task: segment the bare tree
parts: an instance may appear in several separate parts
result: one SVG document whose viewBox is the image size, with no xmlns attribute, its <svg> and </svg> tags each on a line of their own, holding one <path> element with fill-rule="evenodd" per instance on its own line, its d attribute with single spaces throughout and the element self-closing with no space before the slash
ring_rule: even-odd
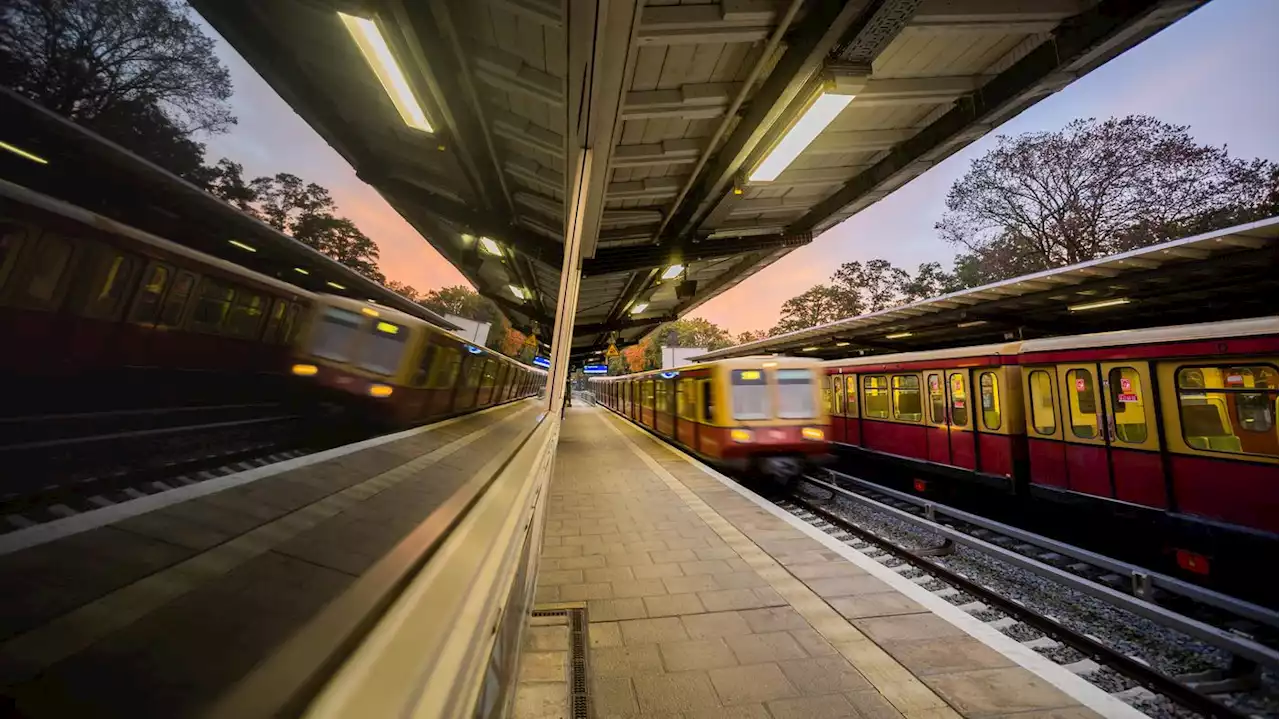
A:
<svg viewBox="0 0 1280 719">
<path fill-rule="evenodd" d="M 7 83 L 19 92 L 68 117 L 87 124 L 121 105 L 155 106 L 181 133 L 225 131 L 235 120 L 227 103 L 232 93 L 229 73 L 214 54 L 214 43 L 193 22 L 186 4 L 177 0 L 5 0 L 0 6 L 0 68 Z"/>
<path fill-rule="evenodd" d="M 996 279 L 1077 263 L 1122 251 L 1275 214 L 1276 164 L 1263 160 L 1246 161 L 1228 156 L 1227 148 L 1198 145 L 1185 127 L 1167 124 L 1145 115 L 1118 119 L 1073 121 L 1060 131 L 1029 133 L 1013 138 L 1000 136 L 997 147 L 973 162 L 968 173 L 950 188 L 946 214 L 935 226 L 945 240 L 979 255 L 986 275 Z"/>
</svg>

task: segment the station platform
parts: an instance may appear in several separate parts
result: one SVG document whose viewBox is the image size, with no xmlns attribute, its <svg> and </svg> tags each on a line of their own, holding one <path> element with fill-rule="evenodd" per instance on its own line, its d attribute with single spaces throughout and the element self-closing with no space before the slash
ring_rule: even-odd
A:
<svg viewBox="0 0 1280 719">
<path fill-rule="evenodd" d="M 540 401 L 530 399 L 337 449 L 200 483 L 0 536 L 0 712 L 0 717 L 163 717 L 167 719 L 204 715 L 229 689 L 383 561 L 411 532 L 443 532 L 515 451 L 538 421 Z"/>
<path fill-rule="evenodd" d="M 1133 709 L 857 551 L 805 523 L 601 407 L 570 407 L 560 438 L 550 492 L 533 619 L 525 637 L 515 709 L 517 719 L 584 716 L 588 697 L 595 717 L 773 718 L 1010 717 L 1070 719 L 1097 716 L 1135 716 Z M 571 625 L 554 617 L 569 610 L 585 614 L 588 639 L 574 657 Z"/>
</svg>

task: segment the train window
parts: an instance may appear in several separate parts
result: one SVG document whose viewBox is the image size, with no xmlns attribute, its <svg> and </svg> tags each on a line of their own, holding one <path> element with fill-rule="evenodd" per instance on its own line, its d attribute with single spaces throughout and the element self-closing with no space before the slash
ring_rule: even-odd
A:
<svg viewBox="0 0 1280 719">
<path fill-rule="evenodd" d="M 678 380 L 677 389 L 677 414 L 681 419 L 690 420 L 695 420 L 695 411 L 696 403 L 693 396 L 694 388 L 694 379 L 683 378 Z"/>
<path fill-rule="evenodd" d="M 115 318 L 120 310 L 131 286 L 138 264 L 137 259 L 117 253 L 105 267 L 105 272 L 97 291 L 92 297 L 86 309 L 86 314 L 91 317 L 108 318 Z"/>
<path fill-rule="evenodd" d="M 0 289 L 3 289 L 17 261 L 18 255 L 24 240 L 24 235 L 20 226 L 5 226 L 4 234 L 0 235 Z"/>
<path fill-rule="evenodd" d="M 1189 447 L 1212 451 L 1271 456 L 1277 456 L 1277 436 L 1274 430 L 1277 399 L 1277 373 L 1274 367 L 1266 365 L 1181 367 L 1176 374 L 1180 416 L 1184 438 Z"/>
<path fill-rule="evenodd" d="M 1096 438 L 1098 434 L 1098 426 L 1097 411 L 1094 392 L 1094 379 L 1091 371 L 1084 369 L 1072 369 L 1067 372 L 1067 385 L 1070 427 L 1074 436 L 1087 439 Z"/>
<path fill-rule="evenodd" d="M 951 409 L 950 413 L 951 425 L 957 427 L 965 427 L 968 422 L 967 382 L 965 374 L 957 372 L 948 375 Z"/>
<path fill-rule="evenodd" d="M 343 362 L 349 361 L 362 319 L 362 315 L 349 311 L 331 307 L 325 309 L 312 338 L 311 353 L 318 357 Z"/>
<path fill-rule="evenodd" d="M 668 381 L 657 380 L 655 383 L 655 408 L 657 412 L 664 414 L 669 414 L 668 399 Z"/>
<path fill-rule="evenodd" d="M 445 389 L 453 387 L 457 381 L 461 366 L 461 352 L 456 346 L 439 347 L 433 360 L 432 375 L 428 383 L 430 387 L 437 389 Z"/>
<path fill-rule="evenodd" d="M 844 395 L 844 375 L 832 375 L 827 378 L 830 386 L 826 391 L 830 397 L 830 413 L 836 415 L 844 415 L 845 410 Z"/>
<path fill-rule="evenodd" d="M 1148 432 L 1144 407 L 1145 398 L 1138 371 L 1130 367 L 1115 367 L 1108 372 L 1108 383 L 1113 421 L 1116 439 L 1122 442 L 1140 444 L 1147 440 Z"/>
<path fill-rule="evenodd" d="M 701 406 L 702 414 L 701 421 L 705 423 L 712 423 L 714 416 L 714 383 L 709 379 L 704 379 L 699 382 L 701 389 Z"/>
<path fill-rule="evenodd" d="M 478 388 L 483 368 L 483 358 L 476 355 L 470 355 L 470 359 L 467 365 L 463 387 L 466 389 L 474 389 Z"/>
<path fill-rule="evenodd" d="M 161 302 L 171 271 L 169 267 L 159 264 L 153 264 L 146 272 L 136 301 L 130 317 L 131 321 L 141 323 L 154 323 L 157 319 L 161 309 Z"/>
<path fill-rule="evenodd" d="M 1028 377 L 1032 427 L 1037 433 L 1043 435 L 1054 435 L 1056 431 L 1056 420 L 1052 386 L 1052 379 L 1046 370 L 1033 370 Z"/>
<path fill-rule="evenodd" d="M 257 336 L 267 305 L 267 297 L 242 290 L 237 290 L 224 326 L 225 333 L 231 336 L 242 338 L 251 339 Z"/>
<path fill-rule="evenodd" d="M 731 375 L 731 405 L 734 418 L 742 420 L 763 419 L 769 418 L 770 414 L 768 385 L 763 370 L 732 370 Z"/>
<path fill-rule="evenodd" d="M 822 380 L 822 388 L 821 390 L 823 407 L 828 414 L 836 414 L 835 408 L 832 395 L 832 384 L 837 378 L 833 376 L 824 376 Z"/>
<path fill-rule="evenodd" d="M 191 319 L 191 325 L 196 328 L 208 331 L 214 331 L 221 327 L 229 312 L 236 291 L 231 287 L 206 278 L 202 283 L 195 307 Z"/>
<path fill-rule="evenodd" d="M 34 257 L 28 271 L 29 279 L 25 293 L 28 299 L 40 305 L 50 305 L 54 300 L 62 279 L 67 273 L 72 254 L 72 245 L 68 240 L 45 233 L 33 247 Z"/>
<path fill-rule="evenodd" d="M 165 298 L 158 323 L 163 326 L 175 327 L 180 325 L 188 299 L 192 293 L 196 282 L 196 275 L 189 272 L 178 272 L 168 293 Z"/>
<path fill-rule="evenodd" d="M 923 418 L 920 393 L 920 378 L 916 375 L 895 375 L 891 377 L 892 395 L 892 405 L 894 418 L 898 420 L 918 422 Z"/>
<path fill-rule="evenodd" d="M 433 362 L 436 358 L 438 347 L 432 344 L 427 344 L 422 351 L 418 369 L 412 380 L 412 385 L 421 387 L 427 385 L 431 369 Z"/>
<path fill-rule="evenodd" d="M 935 373 L 927 374 L 927 382 L 930 413 L 930 421 L 934 424 L 941 425 L 946 423 L 946 400 L 943 388 L 942 375 Z"/>
<path fill-rule="evenodd" d="M 283 323 L 288 307 L 288 301 L 276 297 L 272 302 L 271 310 L 268 315 L 266 326 L 263 333 L 263 341 L 266 343 L 278 343 L 283 341 L 284 336 L 283 327 Z"/>
<path fill-rule="evenodd" d="M 498 366 L 496 360 L 490 359 L 486 361 L 481 381 L 481 387 L 486 388 L 491 388 L 496 386 Z"/>
<path fill-rule="evenodd" d="M 989 430 L 999 430 L 1001 425 L 1001 414 L 998 377 L 994 372 L 987 371 L 979 374 L 979 384 L 983 427 Z"/>
<path fill-rule="evenodd" d="M 650 409 L 654 409 L 655 393 L 654 382 L 651 378 L 643 381 L 642 386 L 643 396 L 642 403 L 642 407 Z"/>
<path fill-rule="evenodd" d="M 805 369 L 778 369 L 775 374 L 777 385 L 778 404 L 777 417 L 785 419 L 805 419 L 814 417 L 817 413 L 814 401 L 812 383 L 813 371 Z"/>
<path fill-rule="evenodd" d="M 864 394 L 863 401 L 863 413 L 866 418 L 888 419 L 889 413 L 888 377 L 881 375 L 875 376 L 863 376 L 863 383 Z"/>
<path fill-rule="evenodd" d="M 845 410 L 846 416 L 854 417 L 858 417 L 858 381 L 857 376 L 851 375 L 845 378 L 846 387 L 845 398 Z"/>
</svg>

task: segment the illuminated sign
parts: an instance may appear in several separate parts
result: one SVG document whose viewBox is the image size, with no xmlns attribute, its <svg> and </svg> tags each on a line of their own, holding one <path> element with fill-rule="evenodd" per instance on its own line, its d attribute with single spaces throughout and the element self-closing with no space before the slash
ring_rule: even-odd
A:
<svg viewBox="0 0 1280 719">
<path fill-rule="evenodd" d="M 380 321 L 376 323 L 375 327 L 377 331 L 393 335 L 399 333 L 400 327 L 391 323 Z"/>
<path fill-rule="evenodd" d="M 475 346 L 471 345 L 466 346 L 467 351 L 473 354 L 480 354 L 484 351 Z"/>
<path fill-rule="evenodd" d="M 759 371 L 751 370 L 741 371 L 740 378 L 743 380 L 752 381 L 761 379 L 761 374 Z"/>
<path fill-rule="evenodd" d="M 604 365 L 588 365 L 583 368 L 584 373 L 599 375 L 608 373 L 608 368 Z"/>
<path fill-rule="evenodd" d="M 541 357 L 536 357 L 532 360 L 534 365 L 545 369 L 550 369 L 550 362 L 547 358 Z"/>
<path fill-rule="evenodd" d="M 660 374 L 661 378 L 669 379 L 673 378 L 679 375 L 679 371 L 665 371 Z"/>
</svg>

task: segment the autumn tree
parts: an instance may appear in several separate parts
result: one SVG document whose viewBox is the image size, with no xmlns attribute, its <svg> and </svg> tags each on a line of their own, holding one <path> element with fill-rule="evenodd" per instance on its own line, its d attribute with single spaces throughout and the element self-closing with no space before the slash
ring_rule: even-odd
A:
<svg viewBox="0 0 1280 719">
<path fill-rule="evenodd" d="M 771 334 L 790 332 L 833 321 L 858 314 L 859 306 L 856 294 L 850 294 L 830 285 L 819 284 L 783 303 L 780 314 L 780 320 Z"/>
<path fill-rule="evenodd" d="M 645 344 L 644 365 L 646 369 L 656 369 L 662 367 L 662 349 L 669 346 L 693 348 L 718 349 L 733 345 L 732 340 L 728 332 L 714 323 L 702 318 L 685 318 L 672 322 L 663 324 L 653 331 Z M 668 344 L 670 335 L 675 332 L 675 345 Z"/>
<path fill-rule="evenodd" d="M 1277 166 L 1273 161 L 1232 158 L 1226 148 L 1196 144 L 1187 127 L 1168 124 L 1144 115 L 1121 118 L 1075 120 L 1059 131 L 997 137 L 997 147 L 973 161 L 968 173 L 954 184 L 947 195 L 947 213 L 935 226 L 945 241 L 974 253 L 982 268 L 966 267 L 988 280 L 1003 279 L 1080 262 L 1277 214 Z"/>
<path fill-rule="evenodd" d="M 392 280 L 388 280 L 383 283 L 386 288 L 414 302 L 418 302 L 421 295 L 415 288 L 407 284 Z"/>
<path fill-rule="evenodd" d="M 229 73 L 214 53 L 214 43 L 194 22 L 186 3 L 175 0 L 4 0 L 0 5 L 0 79 L 15 91 L 188 179 L 196 180 L 203 168 L 203 145 L 191 138 L 194 132 L 224 132 L 236 122 L 229 105 L 232 89 Z"/>
<path fill-rule="evenodd" d="M 734 345 L 740 345 L 765 339 L 770 336 L 768 330 L 749 330 L 739 333 L 734 339 Z"/>
<path fill-rule="evenodd" d="M 492 302 L 481 296 L 471 288 L 464 286 L 452 286 L 428 291 L 419 299 L 419 304 L 439 314 L 449 314 L 479 322 L 493 322 L 500 314 Z"/>
</svg>

